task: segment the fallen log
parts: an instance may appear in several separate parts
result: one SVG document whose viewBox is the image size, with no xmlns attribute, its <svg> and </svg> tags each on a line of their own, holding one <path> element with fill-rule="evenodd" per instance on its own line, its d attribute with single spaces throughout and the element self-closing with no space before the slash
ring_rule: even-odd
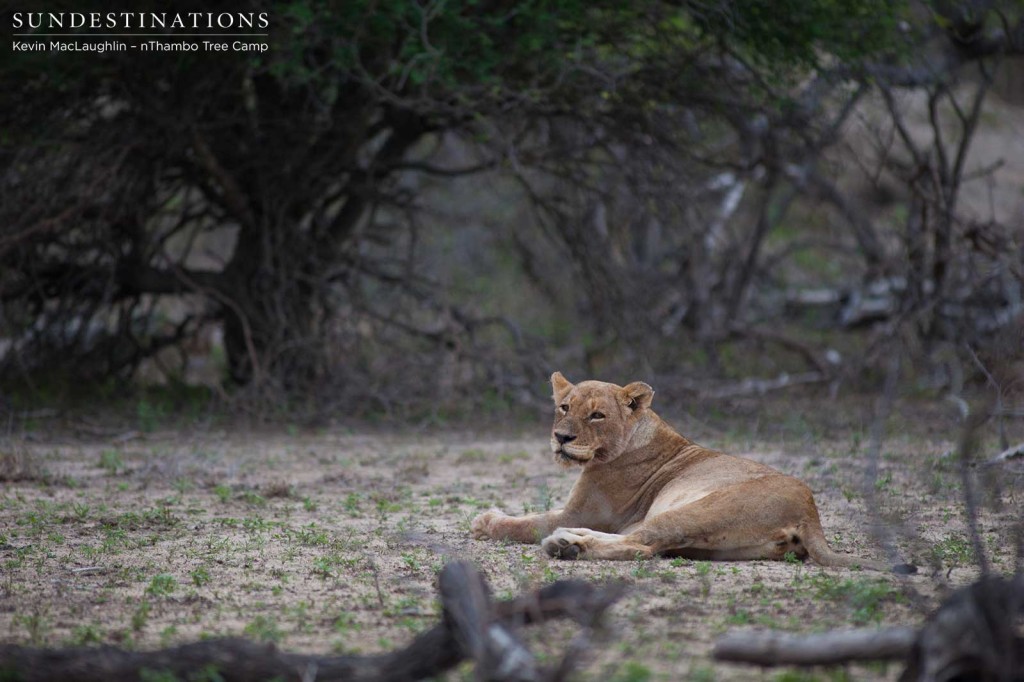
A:
<svg viewBox="0 0 1024 682">
<path fill-rule="evenodd" d="M 0 645 L 0 679 L 17 679 L 25 682 L 72 681 L 89 682 L 137 680 L 146 673 L 167 673 L 184 680 L 197 677 L 235 682 L 270 679 L 369 682 L 399 682 L 436 676 L 468 658 L 487 663 L 478 673 L 492 676 L 483 679 L 538 679 L 544 674 L 523 659 L 523 652 L 512 647 L 505 654 L 501 632 L 518 642 L 512 633 L 517 626 L 569 617 L 588 627 L 625 592 L 622 584 L 598 586 L 575 580 L 559 581 L 531 593 L 504 602 L 491 602 L 484 578 L 469 563 L 455 562 L 444 567 L 439 578 L 444 616 L 441 622 L 416 637 L 407 647 L 386 654 L 325 656 L 284 652 L 273 644 L 262 644 L 236 638 L 208 640 L 155 651 L 127 651 L 113 646 L 42 649 L 12 645 Z M 507 671 L 506 677 L 496 677 L 502 669 Z"/>
<path fill-rule="evenodd" d="M 856 630 L 807 635 L 772 632 L 733 632 L 719 638 L 712 655 L 718 660 L 747 663 L 768 667 L 780 665 L 818 666 L 877 660 L 902 660 L 906 664 L 900 682 L 952 682 L 956 680 L 984 680 L 994 682 L 1024 682 L 1024 639 L 1019 630 L 1024 612 L 1024 576 L 1019 575 L 1013 578 L 986 577 L 953 593 L 919 628 L 897 627 L 879 630 Z"/>
<path fill-rule="evenodd" d="M 832 665 L 856 661 L 887 660 L 904 660 L 913 647 L 917 633 L 915 629 L 908 627 L 895 627 L 881 630 L 868 628 L 807 635 L 779 632 L 743 631 L 727 633 L 717 641 L 713 650 L 714 658 L 725 661 L 746 663 L 764 666 L 791 665 L 803 666 L 820 665 Z"/>
</svg>

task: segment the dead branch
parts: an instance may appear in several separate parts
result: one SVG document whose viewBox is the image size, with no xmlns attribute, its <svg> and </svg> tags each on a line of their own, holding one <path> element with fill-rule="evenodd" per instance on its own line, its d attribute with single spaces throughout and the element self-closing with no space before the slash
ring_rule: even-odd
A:
<svg viewBox="0 0 1024 682">
<path fill-rule="evenodd" d="M 1003 463 L 1010 460 L 1024 457 L 1024 443 L 1019 443 L 1004 450 L 994 457 L 984 462 L 982 466 L 991 466 Z"/>
<path fill-rule="evenodd" d="M 778 390 L 798 385 L 827 382 L 829 377 L 818 372 L 806 372 L 798 374 L 783 373 L 774 378 L 768 379 L 747 379 L 740 382 L 704 391 L 700 391 L 703 397 L 716 399 L 754 395 L 762 395 L 770 391 Z"/>
<path fill-rule="evenodd" d="M 849 224 L 860 251 L 866 262 L 871 269 L 879 268 L 885 259 L 885 252 L 876 227 L 862 209 L 849 200 L 835 184 L 811 167 L 784 166 L 787 178 L 796 183 L 799 188 L 834 206 L 839 213 Z"/>
<path fill-rule="evenodd" d="M 416 638 L 406 647 L 387 654 L 327 656 L 288 653 L 271 644 L 260 644 L 234 638 L 203 641 L 155 651 L 126 651 L 112 646 L 41 649 L 11 645 L 0 646 L 0 670 L 26 682 L 38 682 L 54 680 L 101 681 L 137 680 L 143 670 L 170 673 L 182 679 L 200 671 L 215 672 L 220 680 L 243 682 L 256 679 L 383 681 L 417 680 L 438 675 L 471 655 L 478 663 L 478 679 L 540 679 L 528 650 L 507 644 L 513 627 L 567 616 L 583 624 L 594 623 L 624 592 L 624 585 L 596 586 L 576 580 L 559 581 L 527 595 L 503 602 L 491 603 L 485 581 L 472 565 L 457 561 L 443 569 L 439 581 L 445 615 L 442 621 Z"/>
<path fill-rule="evenodd" d="M 730 632 L 716 642 L 712 655 L 718 660 L 745 663 L 766 666 L 789 665 L 809 666 L 816 665 L 832 665 L 855 661 L 888 660 L 903 660 L 909 654 L 917 636 L 916 630 L 909 627 L 894 627 L 886 629 L 868 628 L 809 635 L 770 631 L 766 632 Z"/>
<path fill-rule="evenodd" d="M 730 338 L 751 338 L 755 340 L 774 343 L 785 349 L 798 354 L 822 376 L 828 376 L 834 373 L 836 368 L 812 346 L 798 339 L 783 332 L 763 327 L 743 327 L 735 324 L 729 331 Z"/>
<path fill-rule="evenodd" d="M 489 591 L 483 577 L 467 563 L 452 563 L 442 571 L 439 578 L 439 589 L 445 608 L 445 619 L 464 656 L 476 662 L 475 675 L 477 680 L 517 680 L 530 681 L 539 679 L 536 662 L 526 647 L 514 634 L 508 626 L 494 619 Z"/>
<path fill-rule="evenodd" d="M 988 577 L 955 592 L 929 617 L 921 628 L 895 627 L 879 630 L 865 629 L 808 635 L 774 632 L 732 632 L 719 639 L 712 653 L 715 659 L 764 666 L 793 665 L 806 666 L 843 664 L 856 661 L 889 660 L 905 660 L 906 666 L 900 682 L 950 682 L 954 680 L 990 680 L 994 682 L 1017 682 L 1024 670 L 1024 639 L 1017 631 L 1019 621 L 1024 612 L 1024 577 L 1019 575 L 1014 578 Z"/>
<path fill-rule="evenodd" d="M 193 127 L 191 131 L 191 142 L 199 164 L 220 185 L 220 197 L 223 203 L 239 221 L 248 227 L 256 226 L 256 220 L 246 195 L 237 181 L 223 165 L 217 157 L 198 128 Z"/>
</svg>

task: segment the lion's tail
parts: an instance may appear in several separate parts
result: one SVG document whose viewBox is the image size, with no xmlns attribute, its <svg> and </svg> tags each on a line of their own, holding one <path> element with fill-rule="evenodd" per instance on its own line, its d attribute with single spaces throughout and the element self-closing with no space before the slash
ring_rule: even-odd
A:
<svg viewBox="0 0 1024 682">
<path fill-rule="evenodd" d="M 857 567 L 885 572 L 891 572 L 904 575 L 917 573 L 917 567 L 912 564 L 904 564 L 890 565 L 886 563 L 835 552 L 828 544 L 819 520 L 815 519 L 804 524 L 801 535 L 802 540 L 810 558 L 821 566 L 830 567 Z"/>
</svg>

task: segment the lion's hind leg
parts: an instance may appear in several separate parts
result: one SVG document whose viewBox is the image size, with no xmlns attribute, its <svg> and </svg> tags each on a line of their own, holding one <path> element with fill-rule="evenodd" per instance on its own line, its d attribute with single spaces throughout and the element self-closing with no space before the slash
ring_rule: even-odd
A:
<svg viewBox="0 0 1024 682">
<path fill-rule="evenodd" d="M 651 558 L 654 554 L 653 549 L 635 541 L 631 536 L 600 532 L 585 528 L 559 528 L 542 541 L 542 546 L 550 557 L 564 559 L 586 559 L 627 560 Z"/>
<path fill-rule="evenodd" d="M 694 559 L 730 560 L 783 559 L 788 552 L 801 560 L 808 555 L 800 531 L 803 521 L 811 514 L 818 518 L 808 489 L 797 481 L 780 475 L 774 487 L 766 491 L 761 480 L 746 481 L 714 492 L 698 500 L 666 511 L 646 519 L 628 536 L 629 540 L 648 546 L 658 555 L 684 557 Z"/>
</svg>

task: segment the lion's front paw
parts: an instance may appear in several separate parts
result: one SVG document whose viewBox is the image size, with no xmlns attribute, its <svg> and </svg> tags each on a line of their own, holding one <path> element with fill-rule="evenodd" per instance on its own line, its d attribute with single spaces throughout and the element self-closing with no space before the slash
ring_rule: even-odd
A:
<svg viewBox="0 0 1024 682">
<path fill-rule="evenodd" d="M 584 538 L 563 528 L 557 530 L 542 541 L 542 546 L 546 553 L 553 558 L 572 560 L 578 559 L 584 551 L 583 542 Z"/>
<path fill-rule="evenodd" d="M 471 531 L 472 535 L 475 540 L 483 540 L 490 539 L 494 536 L 492 530 L 494 522 L 500 519 L 508 516 L 497 509 L 493 509 L 476 516 L 471 523 Z"/>
</svg>

